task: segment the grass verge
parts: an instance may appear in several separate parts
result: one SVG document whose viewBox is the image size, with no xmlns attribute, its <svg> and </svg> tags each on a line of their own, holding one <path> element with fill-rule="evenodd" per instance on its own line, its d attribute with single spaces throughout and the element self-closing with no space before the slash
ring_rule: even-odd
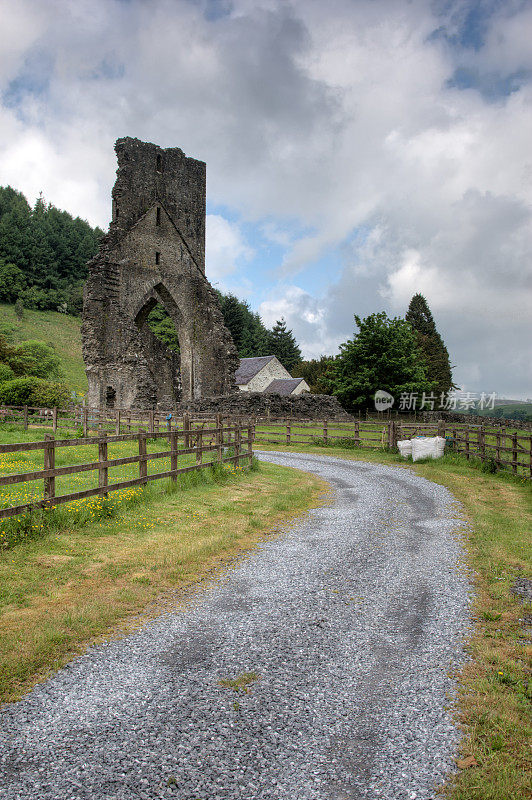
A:
<svg viewBox="0 0 532 800">
<path fill-rule="evenodd" d="M 258 470 L 246 472 L 206 470 L 183 475 L 176 485 L 162 481 L 145 488 L 133 504 L 124 504 L 112 518 L 98 517 L 82 526 L 61 527 L 0 553 L 0 701 L 15 700 L 51 671 L 60 667 L 98 637 L 125 630 L 144 619 L 142 612 L 160 613 L 163 608 L 175 607 L 193 584 L 207 577 L 215 577 L 230 561 L 258 543 L 277 523 L 314 505 L 326 485 L 313 476 L 294 470 L 265 464 Z"/>
<path fill-rule="evenodd" d="M 258 445 L 255 449 L 273 449 L 291 452 L 306 452 L 400 466 L 447 487 L 464 506 L 471 526 L 465 542 L 469 562 L 475 576 L 474 633 L 468 647 L 471 659 L 459 676 L 460 721 L 463 727 L 462 755 L 458 764 L 464 767 L 447 784 L 443 792 L 453 800 L 521 800 L 532 797 L 532 724 L 531 719 L 532 673 L 531 646 L 532 606 L 521 602 L 511 590 L 518 580 L 531 579 L 532 484 L 504 473 L 488 474 L 482 471 L 479 464 L 456 455 L 446 456 L 442 459 L 407 464 L 396 454 L 378 451 L 308 446 L 266 447 Z"/>
</svg>

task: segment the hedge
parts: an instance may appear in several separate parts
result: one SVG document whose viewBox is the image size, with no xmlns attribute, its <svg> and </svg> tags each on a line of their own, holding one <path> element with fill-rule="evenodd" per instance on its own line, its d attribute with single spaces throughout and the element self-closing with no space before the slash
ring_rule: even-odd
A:
<svg viewBox="0 0 532 800">
<path fill-rule="evenodd" d="M 55 406 L 63 408 L 70 400 L 70 390 L 64 383 L 54 382 L 34 377 L 20 377 L 0 383 L 0 404 L 19 406 L 26 405 L 50 408 Z"/>
</svg>

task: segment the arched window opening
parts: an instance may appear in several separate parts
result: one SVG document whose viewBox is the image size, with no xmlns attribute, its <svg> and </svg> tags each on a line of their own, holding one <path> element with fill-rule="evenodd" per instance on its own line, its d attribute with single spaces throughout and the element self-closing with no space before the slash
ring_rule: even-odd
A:
<svg viewBox="0 0 532 800">
<path fill-rule="evenodd" d="M 146 319 L 146 323 L 154 335 L 167 347 L 177 353 L 180 352 L 178 335 L 174 324 L 165 308 L 160 304 L 156 304 L 149 313 Z"/>
<path fill-rule="evenodd" d="M 156 209 L 156 226 L 160 226 L 161 224 L 161 209 L 162 208 L 158 207 Z"/>
<path fill-rule="evenodd" d="M 161 173 L 162 171 L 162 158 L 160 154 L 158 154 L 156 158 L 156 169 L 158 173 Z"/>
</svg>

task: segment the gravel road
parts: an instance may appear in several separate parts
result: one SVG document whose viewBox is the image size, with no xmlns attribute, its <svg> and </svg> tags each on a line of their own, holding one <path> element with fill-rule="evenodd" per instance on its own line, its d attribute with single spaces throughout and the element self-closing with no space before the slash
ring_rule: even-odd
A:
<svg viewBox="0 0 532 800">
<path fill-rule="evenodd" d="M 435 788 L 453 768 L 458 736 L 448 703 L 455 686 L 449 673 L 463 660 L 462 639 L 468 631 L 470 585 L 461 561 L 459 506 L 447 490 L 402 469 L 308 454 L 260 453 L 262 459 L 312 472 L 327 480 L 334 490 L 329 504 L 314 510 L 253 552 L 221 581 L 198 594 L 184 612 L 167 612 L 127 638 L 94 647 L 15 704 L 0 711 L 0 794 L 4 800 L 107 800 L 139 798 L 175 798 L 179 800 L 345 800 L 360 798 L 406 800 L 435 798 Z M 247 693 L 218 684 L 251 672 Z"/>
</svg>

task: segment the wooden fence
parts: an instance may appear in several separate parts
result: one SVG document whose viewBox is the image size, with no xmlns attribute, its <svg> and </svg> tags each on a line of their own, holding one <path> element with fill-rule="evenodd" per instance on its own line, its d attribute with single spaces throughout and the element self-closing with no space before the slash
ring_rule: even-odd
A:
<svg viewBox="0 0 532 800">
<path fill-rule="evenodd" d="M 0 419 L 21 424 L 26 428 L 50 427 L 54 433 L 61 429 L 78 431 L 91 439 L 105 432 L 118 436 L 146 429 L 151 436 L 178 431 L 184 436 L 189 428 L 200 427 L 205 432 L 220 426 L 223 420 L 242 426 L 254 425 L 256 442 L 284 444 L 326 444 L 348 442 L 353 446 L 361 448 L 395 449 L 398 441 L 418 436 L 444 436 L 455 452 L 463 453 L 466 458 L 476 457 L 483 461 L 491 461 L 499 468 L 508 468 L 514 473 L 532 478 L 532 433 L 512 430 L 511 425 L 488 426 L 446 421 L 420 422 L 410 418 L 373 420 L 356 419 L 349 421 L 245 417 L 202 414 L 189 415 L 178 412 L 165 412 L 150 410 L 90 409 L 79 406 L 63 409 L 41 409 L 23 406 L 19 407 L 0 407 Z"/>
<path fill-rule="evenodd" d="M 440 436 L 446 438 L 449 446 L 454 452 L 463 453 L 467 459 L 475 457 L 484 462 L 491 461 L 499 468 L 508 468 L 514 473 L 532 479 L 532 434 L 518 433 L 505 428 L 459 424 L 442 421 L 431 423 L 420 423 L 413 421 L 398 422 L 393 420 L 379 422 L 358 420 L 351 422 L 281 419 L 257 419 L 253 421 L 255 425 L 255 441 L 288 445 L 297 444 L 323 444 L 328 445 L 345 443 L 357 448 L 382 449 L 395 449 L 398 441 L 419 436 Z"/>
<path fill-rule="evenodd" d="M 224 425 L 215 419 L 209 421 L 213 427 L 205 428 L 206 419 L 196 428 L 192 423 L 180 430 L 174 429 L 157 433 L 157 438 L 165 438 L 168 442 L 168 449 L 158 452 L 147 452 L 147 442 L 150 437 L 146 431 L 128 434 L 110 435 L 105 431 L 100 431 L 97 436 L 80 438 L 58 439 L 48 433 L 43 441 L 6 444 L 0 444 L 0 454 L 19 453 L 43 450 L 43 469 L 0 476 L 0 487 L 43 480 L 44 484 L 43 498 L 35 501 L 0 509 L 0 519 L 15 516 L 33 509 L 49 507 L 98 495 L 105 498 L 110 493 L 130 487 L 141 486 L 155 480 L 170 478 L 175 481 L 178 475 L 210 466 L 214 463 L 229 463 L 238 464 L 240 460 L 246 460 L 250 465 L 253 457 L 253 425 L 230 424 Z M 56 478 L 88 471 L 98 471 L 98 486 L 80 491 L 56 495 Z M 97 446 L 98 460 L 61 467 L 55 467 L 58 449 L 85 445 Z M 108 446 L 111 442 L 138 442 L 138 455 L 108 459 Z M 130 464 L 138 464 L 139 475 L 135 478 L 109 484 L 108 473 L 110 468 L 119 467 Z M 149 474 L 148 465 L 151 460 L 170 458 L 170 470 Z M 190 466 L 178 467 L 178 458 L 185 455 L 195 455 L 196 462 Z M 204 461 L 204 453 L 213 453 L 211 460 Z M 234 451 L 234 455 L 226 455 L 229 448 Z"/>
<path fill-rule="evenodd" d="M 209 424 L 214 425 L 217 418 L 222 418 L 221 415 L 206 414 L 193 416 L 179 412 L 164 412 L 149 410 L 94 409 L 78 406 L 62 409 L 56 407 L 52 408 L 26 406 L 0 406 L 0 421 L 22 425 L 24 429 L 42 427 L 51 429 L 55 435 L 58 430 L 79 431 L 85 437 L 104 430 L 116 434 L 137 432 L 141 429 L 146 430 L 151 435 L 158 434 L 162 431 L 170 431 L 182 424 Z M 224 419 L 233 418 L 226 415 Z"/>
</svg>

